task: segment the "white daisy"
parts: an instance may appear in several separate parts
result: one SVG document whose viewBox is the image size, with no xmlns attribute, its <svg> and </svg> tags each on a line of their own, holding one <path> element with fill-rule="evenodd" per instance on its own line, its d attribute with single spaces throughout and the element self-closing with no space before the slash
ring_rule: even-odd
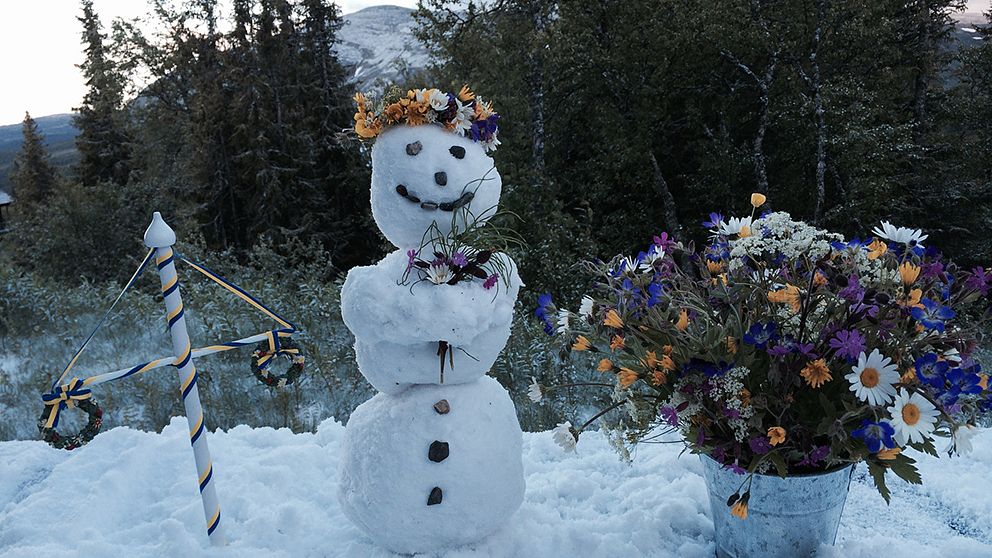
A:
<svg viewBox="0 0 992 558">
<path fill-rule="evenodd" d="M 428 101 L 431 107 L 435 110 L 441 112 L 447 109 L 449 101 L 448 95 L 437 89 L 432 89 L 428 91 Z"/>
<path fill-rule="evenodd" d="M 594 301 L 591 297 L 587 296 L 583 296 L 578 313 L 582 316 L 588 318 L 592 317 L 594 305 Z"/>
<path fill-rule="evenodd" d="M 436 285 L 447 283 L 452 277 L 449 266 L 445 263 L 433 263 L 428 269 L 428 279 Z"/>
<path fill-rule="evenodd" d="M 943 355 L 946 360 L 959 363 L 962 362 L 962 357 L 961 359 L 960 353 L 956 348 L 952 348 L 947 350 L 943 352 Z"/>
<path fill-rule="evenodd" d="M 900 389 L 892 406 L 888 408 L 892 418 L 891 423 L 896 431 L 895 441 L 901 446 L 905 446 L 909 442 L 923 443 L 925 436 L 933 432 L 939 412 L 927 399 L 918 393 Z"/>
<path fill-rule="evenodd" d="M 856 393 L 858 398 L 873 405 L 880 405 L 891 402 L 896 392 L 894 385 L 901 379 L 897 367 L 889 358 L 882 356 L 878 350 L 874 349 L 871 354 L 867 356 L 863 351 L 859 356 L 858 363 L 845 378 L 851 383 L 850 390 Z"/>
<path fill-rule="evenodd" d="M 570 330 L 570 321 L 571 313 L 567 310 L 562 309 L 558 311 L 557 330 L 557 334 L 562 335 Z"/>
<path fill-rule="evenodd" d="M 502 144 L 494 133 L 490 141 L 482 142 L 486 152 L 488 153 L 496 151 L 498 146 Z"/>
<path fill-rule="evenodd" d="M 716 228 L 709 231 L 712 233 L 727 236 L 738 235 L 744 227 L 750 228 L 752 224 L 752 217 L 750 216 L 741 218 L 733 217 L 726 221 L 721 221 L 716 224 Z"/>
<path fill-rule="evenodd" d="M 872 232 L 877 236 L 897 243 L 908 244 L 912 242 L 922 247 L 921 241 L 928 239 L 928 235 L 924 235 L 921 230 L 901 227 L 897 227 L 886 221 L 882 221 L 881 227 L 875 227 Z"/>
<path fill-rule="evenodd" d="M 531 383 L 528 389 L 528 396 L 532 402 L 537 403 L 541 401 L 543 397 L 543 394 L 541 386 L 536 380 L 535 378 L 531 377 Z"/>
<path fill-rule="evenodd" d="M 578 434 L 568 421 L 559 425 L 553 430 L 553 440 L 558 445 L 566 452 L 574 452 L 577 444 Z"/>
<path fill-rule="evenodd" d="M 664 258 L 665 254 L 664 250 L 661 246 L 653 245 L 648 251 L 642 263 L 645 267 L 644 272 L 653 272 L 655 264 L 660 262 Z"/>
</svg>

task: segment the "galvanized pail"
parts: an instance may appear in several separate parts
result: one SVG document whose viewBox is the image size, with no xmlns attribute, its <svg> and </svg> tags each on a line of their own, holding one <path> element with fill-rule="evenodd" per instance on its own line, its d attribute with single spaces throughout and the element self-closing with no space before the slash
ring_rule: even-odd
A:
<svg viewBox="0 0 992 558">
<path fill-rule="evenodd" d="M 848 494 L 854 465 L 827 473 L 793 476 L 783 479 L 775 475 L 755 475 L 751 487 L 747 519 L 742 520 L 732 515 L 726 500 L 737 491 L 745 477 L 723 468 L 718 462 L 707 456 L 701 454 L 715 532 L 717 556 L 721 558 L 790 558 L 814 556 L 821 543 L 834 544 L 840 520 Z"/>
</svg>

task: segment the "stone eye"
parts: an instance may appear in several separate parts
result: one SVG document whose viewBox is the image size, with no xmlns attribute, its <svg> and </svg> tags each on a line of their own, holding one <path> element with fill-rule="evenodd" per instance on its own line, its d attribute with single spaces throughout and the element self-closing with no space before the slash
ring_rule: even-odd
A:
<svg viewBox="0 0 992 558">
<path fill-rule="evenodd" d="M 466 151 L 464 147 L 458 146 L 453 146 L 448 150 L 454 157 L 458 159 L 462 159 L 465 157 Z"/>
<path fill-rule="evenodd" d="M 411 156 L 415 156 L 420 153 L 423 147 L 420 141 L 415 141 L 415 142 L 407 144 L 406 149 L 406 153 Z"/>
</svg>

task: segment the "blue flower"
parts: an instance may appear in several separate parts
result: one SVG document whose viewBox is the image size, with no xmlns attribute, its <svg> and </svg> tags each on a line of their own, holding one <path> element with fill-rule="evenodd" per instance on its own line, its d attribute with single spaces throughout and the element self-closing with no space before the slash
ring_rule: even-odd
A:
<svg viewBox="0 0 992 558">
<path fill-rule="evenodd" d="M 942 403 L 946 405 L 953 405 L 961 395 L 973 395 L 981 393 L 984 389 L 980 386 L 981 378 L 978 373 L 981 369 L 977 366 L 968 369 L 954 368 L 946 373 L 946 378 L 949 383 L 949 387 L 940 397 Z"/>
<path fill-rule="evenodd" d="M 951 309 L 942 305 L 938 302 L 928 298 L 921 299 L 922 308 L 916 307 L 911 310 L 912 317 L 921 323 L 925 328 L 938 331 L 942 334 L 945 330 L 945 322 L 950 319 L 954 318 L 957 314 Z"/>
<path fill-rule="evenodd" d="M 647 305 L 649 308 L 659 303 L 663 294 L 664 290 L 661 284 L 654 282 L 648 285 L 647 290 L 649 296 L 647 301 Z"/>
<path fill-rule="evenodd" d="M 839 241 L 835 241 L 830 244 L 834 249 L 838 251 L 851 250 L 859 250 L 864 248 L 868 243 L 856 237 L 848 242 Z"/>
<path fill-rule="evenodd" d="M 544 330 L 549 336 L 554 334 L 556 329 L 554 324 L 549 314 L 554 311 L 551 293 L 546 293 L 538 296 L 538 306 L 535 310 L 535 316 L 543 322 L 544 326 Z"/>
<path fill-rule="evenodd" d="M 778 339 L 776 324 L 771 322 L 766 324 L 754 323 L 744 335 L 743 340 L 747 343 L 754 346 L 759 349 L 766 349 L 768 344 Z"/>
<path fill-rule="evenodd" d="M 894 427 L 887 421 L 873 422 L 866 419 L 862 422 L 861 428 L 856 430 L 852 431 L 852 437 L 863 440 L 871 453 L 877 453 L 884 448 L 895 448 L 896 444 L 893 438 L 895 431 Z"/>
<path fill-rule="evenodd" d="M 918 379 L 923 383 L 935 387 L 942 388 L 945 384 L 945 375 L 949 367 L 948 362 L 939 360 L 937 355 L 931 352 L 915 360 L 914 365 Z"/>
<path fill-rule="evenodd" d="M 714 212 L 709 214 L 709 220 L 702 222 L 702 225 L 707 228 L 718 228 L 720 223 L 722 223 L 724 219 L 722 215 Z"/>
</svg>

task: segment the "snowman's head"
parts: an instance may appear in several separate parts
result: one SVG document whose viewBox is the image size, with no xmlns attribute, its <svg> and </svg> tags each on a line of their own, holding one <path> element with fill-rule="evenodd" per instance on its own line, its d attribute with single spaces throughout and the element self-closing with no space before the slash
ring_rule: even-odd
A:
<svg viewBox="0 0 992 558">
<path fill-rule="evenodd" d="M 414 126 L 402 125 L 388 127 L 376 139 L 372 152 L 372 168 L 371 204 L 374 219 L 386 238 L 399 249 L 420 246 L 426 232 L 434 222 L 443 234 L 449 233 L 456 218 L 458 228 L 463 228 L 466 217 L 483 221 L 496 210 L 501 195 L 501 178 L 482 144 L 432 123 Z"/>
</svg>

